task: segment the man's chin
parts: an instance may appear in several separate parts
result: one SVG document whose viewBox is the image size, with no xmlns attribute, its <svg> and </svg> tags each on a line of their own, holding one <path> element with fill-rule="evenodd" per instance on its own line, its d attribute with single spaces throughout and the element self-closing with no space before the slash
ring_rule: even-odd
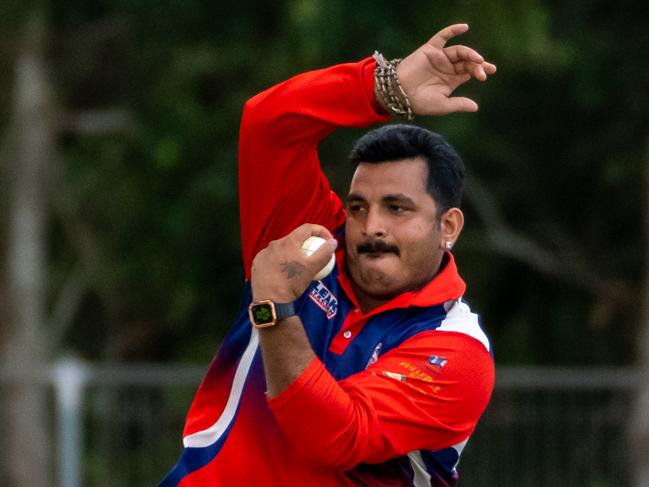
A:
<svg viewBox="0 0 649 487">
<path fill-rule="evenodd" d="M 354 262 L 348 262 L 350 276 L 356 289 L 369 297 L 379 300 L 388 300 L 400 294 L 403 288 L 395 278 L 399 273 L 399 257 L 391 253 L 385 253 L 381 254 L 360 254 Z"/>
<path fill-rule="evenodd" d="M 401 286 L 395 281 L 393 272 L 388 269 L 384 269 L 380 266 L 361 266 L 357 284 L 362 290 L 366 294 L 375 298 L 382 299 L 390 299 L 401 293 Z"/>
<path fill-rule="evenodd" d="M 375 300 L 384 301 L 388 301 L 396 297 L 404 291 L 395 285 L 387 286 L 382 283 L 375 282 L 369 284 L 364 282 L 363 285 L 359 286 L 364 295 L 371 298 Z"/>
</svg>

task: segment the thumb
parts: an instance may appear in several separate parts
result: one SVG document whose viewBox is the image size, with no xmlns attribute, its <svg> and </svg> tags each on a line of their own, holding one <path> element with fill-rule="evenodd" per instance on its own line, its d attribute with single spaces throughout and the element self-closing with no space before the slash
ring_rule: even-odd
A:
<svg viewBox="0 0 649 487">
<path fill-rule="evenodd" d="M 478 104 L 474 101 L 469 98 L 463 97 L 449 97 L 444 105 L 444 109 L 447 110 L 447 113 L 464 112 L 474 112 L 478 111 Z"/>
<path fill-rule="evenodd" d="M 307 257 L 308 264 L 314 275 L 327 265 L 336 249 L 338 244 L 337 240 L 333 238 L 326 240 L 314 253 Z"/>
<path fill-rule="evenodd" d="M 327 263 L 336 249 L 338 244 L 337 240 L 333 238 L 327 240 L 307 258 L 315 264 L 317 263 L 323 265 Z"/>
</svg>

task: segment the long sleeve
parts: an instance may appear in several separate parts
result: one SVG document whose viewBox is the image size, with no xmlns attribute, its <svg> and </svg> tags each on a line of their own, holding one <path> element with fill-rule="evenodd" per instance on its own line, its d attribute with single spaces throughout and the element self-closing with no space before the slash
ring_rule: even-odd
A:
<svg viewBox="0 0 649 487">
<path fill-rule="evenodd" d="M 471 434 L 488 401 L 494 382 L 493 360 L 482 343 L 462 333 L 430 331 L 419 334 L 384 355 L 367 369 L 337 383 L 318 359 L 314 360 L 301 376 L 278 397 L 268 401 L 278 423 L 289 440 L 308 461 L 347 470 L 360 463 L 376 463 L 420 449 L 439 450 L 462 442 Z"/>
<path fill-rule="evenodd" d="M 370 57 L 360 62 L 338 65 L 330 68 L 301 74 L 269 89 L 250 99 L 245 105 L 241 123 L 239 153 L 239 184 L 242 248 L 245 271 L 248 278 L 253 257 L 272 240 L 282 237 L 303 223 L 316 223 L 333 230 L 344 223 L 344 210 L 341 201 L 332 191 L 328 181 L 320 169 L 317 148 L 321 140 L 340 126 L 360 127 L 387 120 L 387 116 L 377 113 L 374 103 L 373 76 L 375 63 Z"/>
</svg>

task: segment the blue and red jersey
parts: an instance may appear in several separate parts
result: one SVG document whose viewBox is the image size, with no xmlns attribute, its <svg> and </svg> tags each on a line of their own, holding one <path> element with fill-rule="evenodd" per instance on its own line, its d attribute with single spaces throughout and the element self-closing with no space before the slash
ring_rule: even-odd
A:
<svg viewBox="0 0 649 487">
<path fill-rule="evenodd" d="M 344 245 L 338 245 L 336 269 L 324 279 L 312 283 L 295 305 L 317 358 L 278 397 L 267 399 L 262 358 L 258 345 L 258 332 L 250 326 L 246 309 L 251 300 L 250 286 L 246 284 L 238 318 L 210 367 L 194 399 L 184 428 L 182 457 L 160 486 L 454 486 L 457 482 L 456 466 L 461 453 L 489 399 L 494 381 L 494 367 L 488 339 L 480 328 L 478 318 L 462 299 L 465 289 L 451 253 L 446 253 L 439 274 L 422 289 L 401 294 L 389 302 L 364 314 L 357 303 L 345 267 Z M 324 225 L 340 239 L 344 239 L 345 210 L 320 169 L 317 144 L 339 126 L 364 127 L 387 119 L 376 110 L 374 95 L 374 61 L 370 59 L 302 74 L 263 92 L 246 103 L 240 131 L 239 176 L 243 259 L 247 278 L 255 253 L 305 222 Z"/>
</svg>

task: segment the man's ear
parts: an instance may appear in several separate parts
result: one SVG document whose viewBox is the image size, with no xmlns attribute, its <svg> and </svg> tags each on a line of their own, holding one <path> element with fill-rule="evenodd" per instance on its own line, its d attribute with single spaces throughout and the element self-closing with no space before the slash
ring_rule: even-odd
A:
<svg viewBox="0 0 649 487">
<path fill-rule="evenodd" d="M 464 217 L 462 212 L 459 208 L 453 207 L 446 211 L 440 218 L 440 236 L 439 247 L 444 250 L 451 250 L 458 238 L 463 227 L 464 221 Z"/>
</svg>

